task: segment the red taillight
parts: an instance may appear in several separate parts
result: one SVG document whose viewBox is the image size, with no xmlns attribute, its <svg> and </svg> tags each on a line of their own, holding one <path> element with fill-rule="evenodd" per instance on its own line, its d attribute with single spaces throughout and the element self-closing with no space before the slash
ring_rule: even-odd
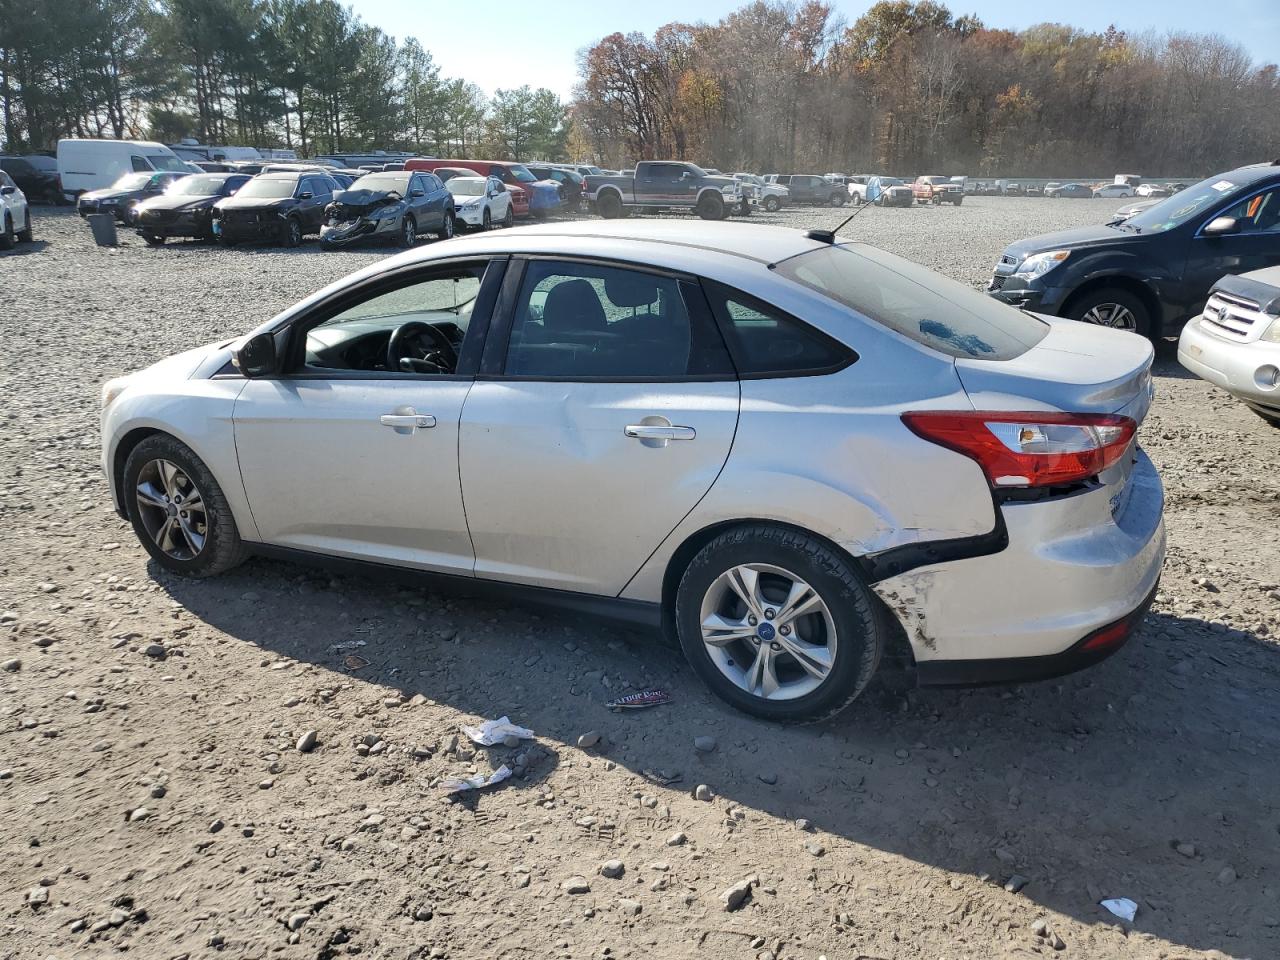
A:
<svg viewBox="0 0 1280 960">
<path fill-rule="evenodd" d="M 901 415 L 905 424 L 920 437 L 972 458 L 982 467 L 991 485 L 996 488 L 1041 487 L 1079 482 L 1103 472 L 1122 457 L 1136 433 L 1136 422 L 1128 417 L 1106 414 L 1082 414 L 1047 412 L 983 412 L 950 411 L 944 412 L 911 412 Z"/>
<path fill-rule="evenodd" d="M 1134 619 L 1129 617 L 1101 628 L 1090 635 L 1078 646 L 1080 651 L 1100 652 L 1121 645 L 1128 637 L 1134 627 Z"/>
</svg>

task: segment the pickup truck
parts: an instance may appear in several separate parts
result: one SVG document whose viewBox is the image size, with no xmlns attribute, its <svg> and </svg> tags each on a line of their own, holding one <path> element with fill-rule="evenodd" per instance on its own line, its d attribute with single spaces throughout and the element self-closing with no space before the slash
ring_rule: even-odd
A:
<svg viewBox="0 0 1280 960">
<path fill-rule="evenodd" d="M 741 209 L 744 197 L 742 185 L 732 177 L 711 175 L 695 164 L 677 161 L 640 161 L 632 174 L 586 176 L 583 194 L 602 217 L 610 219 L 628 216 L 634 209 L 692 209 L 705 220 L 720 220 Z"/>
<path fill-rule="evenodd" d="M 917 177 L 912 186 L 913 196 L 918 203 L 931 203 L 938 205 L 944 202 L 950 202 L 957 206 L 962 203 L 964 195 L 964 187 L 962 183 L 955 183 L 949 177 L 943 176 L 932 175 Z"/>
</svg>

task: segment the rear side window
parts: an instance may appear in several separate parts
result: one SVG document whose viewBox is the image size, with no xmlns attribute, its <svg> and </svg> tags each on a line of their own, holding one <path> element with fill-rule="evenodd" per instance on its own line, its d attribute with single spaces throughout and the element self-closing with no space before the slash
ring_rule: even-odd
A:
<svg viewBox="0 0 1280 960">
<path fill-rule="evenodd" d="M 1003 360 L 1016 358 L 1040 342 L 1048 334 L 1048 324 L 946 277 L 870 246 L 860 244 L 855 247 L 843 245 L 825 246 L 790 258 L 775 265 L 777 273 L 814 290 L 927 347 L 952 357 Z"/>
<path fill-rule="evenodd" d="M 744 378 L 807 376 L 833 372 L 855 361 L 858 355 L 851 348 L 787 314 L 744 293 L 708 280 L 704 286 L 739 373 Z"/>
</svg>

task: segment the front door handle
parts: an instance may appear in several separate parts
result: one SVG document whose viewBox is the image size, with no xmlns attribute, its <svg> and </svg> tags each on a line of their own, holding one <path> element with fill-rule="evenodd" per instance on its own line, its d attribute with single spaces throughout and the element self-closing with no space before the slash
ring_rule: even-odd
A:
<svg viewBox="0 0 1280 960">
<path fill-rule="evenodd" d="M 661 441 L 680 440 L 694 440 L 697 432 L 691 427 L 666 424 L 634 424 L 624 427 L 624 433 L 627 437 L 644 440 L 657 440 Z"/>
<path fill-rule="evenodd" d="M 418 414 L 413 407 L 398 407 L 394 413 L 381 415 L 378 420 L 381 425 L 395 429 L 397 433 L 411 434 L 417 429 L 431 428 L 436 426 L 436 417 L 426 414 Z"/>
</svg>

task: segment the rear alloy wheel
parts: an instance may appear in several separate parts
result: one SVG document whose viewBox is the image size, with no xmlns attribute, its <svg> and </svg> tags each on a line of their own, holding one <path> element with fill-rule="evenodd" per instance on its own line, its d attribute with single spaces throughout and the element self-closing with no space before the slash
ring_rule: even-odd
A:
<svg viewBox="0 0 1280 960">
<path fill-rule="evenodd" d="M 704 220 L 722 220 L 727 215 L 723 195 L 715 192 L 707 191 L 696 203 L 696 211 L 699 217 Z"/>
<path fill-rule="evenodd" d="M 303 232 L 301 223 L 297 218 L 291 217 L 287 221 L 285 227 L 285 234 L 284 241 L 286 246 L 295 248 L 301 245 L 303 238 Z"/>
<path fill-rule="evenodd" d="M 811 722 L 831 717 L 845 708 L 862 692 L 877 668 L 887 630 L 881 610 L 847 559 L 825 544 L 798 531 L 763 525 L 733 529 L 715 538 L 700 551 L 683 574 L 677 591 L 675 616 L 680 642 L 690 664 L 714 693 L 741 710 L 763 718 L 787 722 Z"/>
<path fill-rule="evenodd" d="M 437 238 L 441 240 L 447 240 L 453 238 L 455 231 L 455 221 L 454 214 L 450 211 L 446 211 L 443 219 L 441 230 L 437 232 Z"/>
<path fill-rule="evenodd" d="M 601 195 L 597 200 L 597 209 L 601 217 L 607 219 L 616 219 L 622 217 L 624 209 L 620 196 L 616 192 L 611 190 Z"/>
<path fill-rule="evenodd" d="M 1072 303 L 1066 314 L 1071 319 L 1135 333 L 1145 336 L 1150 336 L 1151 325 L 1148 310 L 1138 297 L 1121 288 L 1102 288 L 1088 294 Z"/>
<path fill-rule="evenodd" d="M 831 196 L 830 201 L 831 206 L 839 208 L 844 206 L 847 200 L 847 195 L 842 193 L 836 193 Z"/>
<path fill-rule="evenodd" d="M 408 249 L 414 246 L 416 242 L 417 230 L 416 222 L 411 215 L 407 215 L 402 219 L 402 223 L 398 238 L 398 245 L 402 248 Z"/>
<path fill-rule="evenodd" d="M 765 210 L 770 213 L 774 213 L 778 211 L 780 206 L 780 202 L 776 196 L 769 196 L 764 199 L 763 204 Z"/>
<path fill-rule="evenodd" d="M 130 454 L 125 466 L 122 496 L 136 535 L 151 556 L 166 569 L 190 577 L 206 577 L 222 573 L 241 563 L 247 555 L 223 492 L 203 462 L 184 444 L 169 435 L 155 434 L 143 440 Z"/>
<path fill-rule="evenodd" d="M 501 223 L 502 227 L 509 228 L 514 225 L 514 212 L 513 205 L 509 204 L 507 208 L 507 211 Z"/>
</svg>

